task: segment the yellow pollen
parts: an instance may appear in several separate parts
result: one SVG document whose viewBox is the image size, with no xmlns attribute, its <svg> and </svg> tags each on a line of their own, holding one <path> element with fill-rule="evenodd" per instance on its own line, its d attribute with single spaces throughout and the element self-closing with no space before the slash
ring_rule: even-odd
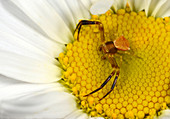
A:
<svg viewBox="0 0 170 119">
<path fill-rule="evenodd" d="M 102 23 L 104 27 L 104 33 L 105 41 L 113 41 L 117 38 L 123 35 L 130 43 L 130 54 L 125 54 L 123 50 L 118 54 L 114 55 L 117 63 L 120 67 L 120 74 L 115 87 L 111 93 L 103 99 L 99 101 L 111 88 L 115 75 L 111 79 L 104 88 L 91 95 L 84 97 L 86 95 L 100 87 L 101 85 L 107 78 L 113 70 L 112 66 L 107 59 L 103 59 L 104 53 L 98 49 L 102 43 L 99 25 L 82 25 L 79 35 L 79 41 L 76 40 L 78 35 L 77 30 L 74 35 L 75 41 L 72 43 L 67 44 L 65 52 L 59 54 L 58 60 L 61 64 L 64 71 L 62 76 L 64 84 L 71 89 L 72 93 L 76 96 L 79 107 L 93 117 L 97 117 L 101 116 L 107 118 L 117 119 L 118 118 L 122 119 L 126 118 L 133 119 L 153 118 L 156 113 L 161 110 L 167 109 L 167 105 L 170 104 L 170 73 L 169 75 L 170 67 L 169 53 L 170 49 L 169 45 L 170 39 L 170 18 L 168 17 L 162 18 L 146 17 L 144 12 L 142 11 L 138 13 L 129 11 L 131 9 L 128 8 L 124 9 L 120 9 L 115 13 L 109 10 L 108 12 L 99 16 L 93 15 L 91 20 L 98 21 Z M 118 57 L 122 55 L 122 59 Z"/>
</svg>

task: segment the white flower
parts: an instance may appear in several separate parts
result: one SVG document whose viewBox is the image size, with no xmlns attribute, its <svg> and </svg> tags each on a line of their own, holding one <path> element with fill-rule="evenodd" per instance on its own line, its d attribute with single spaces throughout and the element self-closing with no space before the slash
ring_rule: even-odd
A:
<svg viewBox="0 0 170 119">
<path fill-rule="evenodd" d="M 53 118 L 60 119 L 58 118 L 75 119 L 90 118 L 88 115 L 77 108 L 74 96 L 68 93 L 66 89 L 60 85 L 57 81 L 61 79 L 62 68 L 60 68 L 60 64 L 55 58 L 66 49 L 64 45 L 74 40 L 73 33 L 77 23 L 81 19 L 90 19 L 90 9 L 92 14 L 101 14 L 106 12 L 111 7 L 117 10 L 126 6 L 126 0 L 103 0 L 96 2 L 99 0 L 26 0 L 1 0 L 0 3 L 0 75 L 0 119 L 11 118 L 41 118 Z M 170 16 L 170 0 L 128 0 L 131 10 L 138 11 L 145 9 L 146 15 L 150 15 L 156 17 L 161 17 Z"/>
</svg>

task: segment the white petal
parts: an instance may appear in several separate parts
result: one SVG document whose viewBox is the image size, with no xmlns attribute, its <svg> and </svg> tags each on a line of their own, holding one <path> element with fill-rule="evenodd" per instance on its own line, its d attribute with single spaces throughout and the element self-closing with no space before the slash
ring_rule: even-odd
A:
<svg viewBox="0 0 170 119">
<path fill-rule="evenodd" d="M 150 4 L 152 0 L 145 0 L 145 12 L 147 17 L 149 13 L 147 12 L 149 12 Z"/>
<path fill-rule="evenodd" d="M 71 42 L 73 40 L 73 36 L 71 31 L 66 24 L 62 19 L 61 17 L 49 3 L 45 0 L 32 1 L 28 0 L 11 0 L 28 16 L 52 39 L 58 42 L 66 44 L 67 43 Z"/>
<path fill-rule="evenodd" d="M 145 7 L 145 1 L 143 0 L 129 0 L 128 2 L 132 11 L 134 11 L 138 12 L 144 9 Z"/>
<path fill-rule="evenodd" d="M 170 0 L 168 0 L 163 4 L 162 5 L 157 12 L 156 14 L 155 12 L 155 17 L 170 17 Z"/>
<path fill-rule="evenodd" d="M 41 83 L 47 83 L 56 81 L 60 79 L 62 74 L 61 73 L 62 70 L 57 66 L 56 65 L 49 62 L 45 62 L 43 61 L 30 58 L 24 56 L 18 55 L 14 53 L 11 53 L 7 51 L 0 50 L 0 70 L 0 74 L 2 74 L 9 77 L 14 78 L 14 79 L 28 82 Z"/>
<path fill-rule="evenodd" d="M 101 1 L 99 0 L 81 0 L 81 1 L 83 4 L 88 10 L 89 12 L 91 7 L 91 6 L 97 2 L 97 1 Z"/>
<path fill-rule="evenodd" d="M 91 3 L 92 5 L 91 0 L 81 0 L 81 1 L 86 8 L 89 9 L 90 9 Z"/>
<path fill-rule="evenodd" d="M 9 86 L 13 84 L 22 83 L 21 81 L 15 80 L 8 77 L 6 77 L 2 75 L 0 75 L 0 90 L 5 87 Z"/>
<path fill-rule="evenodd" d="M 62 52 L 65 46 L 62 44 L 57 43 L 45 37 L 37 32 L 38 31 L 37 29 L 32 26 L 34 26 L 33 22 L 29 21 L 28 20 L 27 16 L 26 19 L 19 19 L 21 18 L 25 18 L 25 16 L 18 11 L 16 11 L 15 10 L 15 7 L 14 7 L 9 4 L 3 4 L 7 2 L 4 1 L 2 2 L 0 2 L 0 33 L 1 31 L 0 38 L 0 48 L 7 49 L 11 51 L 15 51 L 15 53 L 21 53 L 19 54 L 30 56 L 30 54 L 26 54 L 29 52 L 31 53 L 33 52 L 35 53 L 31 55 L 37 55 L 37 54 L 42 55 L 48 59 L 51 59 L 58 56 L 59 53 Z M 13 49 L 16 48 L 20 49 L 20 51 L 16 50 Z M 15 11 L 15 13 L 15 15 L 14 15 L 12 11 Z M 31 27 L 27 26 L 28 23 Z M 20 16 L 20 18 L 17 18 L 17 16 Z M 14 37 L 15 40 L 14 41 L 12 37 Z M 8 47 L 10 44 L 10 48 Z M 22 22 L 25 21 L 25 23 Z M 35 28 L 36 30 L 36 31 L 34 30 Z M 9 43 L 8 45 L 6 44 Z M 22 52 L 23 50 L 23 54 Z"/>
<path fill-rule="evenodd" d="M 75 24 L 74 18 L 68 6 L 68 5 L 65 0 L 48 0 L 48 1 L 50 4 L 61 17 L 62 19 L 66 24 L 69 28 L 71 28 L 72 31 L 75 25 L 76 27 L 76 22 Z"/>
<path fill-rule="evenodd" d="M 92 119 L 105 119 L 102 117 L 91 117 L 93 118 L 89 118 Z"/>
<path fill-rule="evenodd" d="M 97 1 L 101 1 L 99 0 L 81 0 L 81 1 L 85 6 L 86 8 L 90 9 L 91 5 L 97 2 Z"/>
<path fill-rule="evenodd" d="M 154 18 L 156 14 L 162 6 L 162 5 L 166 3 L 167 0 L 162 0 L 158 2 L 156 6 L 153 7 L 155 7 L 152 12 L 151 16 L 154 16 Z M 151 6 L 152 6 L 152 5 L 151 4 Z"/>
<path fill-rule="evenodd" d="M 170 119 L 170 109 L 165 110 L 161 111 L 162 114 L 161 115 L 157 117 L 155 115 L 154 119 Z"/>
<path fill-rule="evenodd" d="M 119 10 L 120 9 L 124 9 L 126 7 L 127 1 L 128 0 L 114 0 L 114 2 L 113 7 L 115 11 Z"/>
<path fill-rule="evenodd" d="M 10 9 L 5 5 L 7 4 L 0 3 L 0 35 L 0 55 L 2 56 L 0 60 L 2 65 L 0 68 L 0 74 L 19 80 L 30 82 L 43 83 L 51 82 L 59 80 L 60 78 L 61 69 L 56 66 L 55 64 L 59 65 L 59 64 L 54 58 L 58 56 L 61 51 L 62 53 L 65 46 L 62 44 L 60 44 L 53 41 L 36 32 L 35 30 L 29 27 L 21 21 L 14 16 L 8 11 L 6 11 Z"/>
<path fill-rule="evenodd" d="M 0 98 L 0 114 L 2 118 L 12 118 L 12 117 L 25 119 L 26 118 L 63 118 L 65 117 L 77 109 L 76 106 L 75 100 L 73 96 L 65 92 L 61 85 L 57 84 L 25 84 L 21 83 L 23 84 L 17 84 L 1 89 L 0 92 L 1 97 Z"/>
<path fill-rule="evenodd" d="M 97 1 L 101 1 L 99 0 L 91 0 L 89 1 L 93 4 L 97 2 Z"/>
<path fill-rule="evenodd" d="M 32 42 L 26 42 L 30 40 L 28 39 L 27 39 L 23 36 L 21 36 L 17 34 L 10 29 L 6 27 L 2 27 L 5 26 L 0 23 L 0 25 L 3 31 L 2 32 L 0 28 L 0 32 L 1 36 L 0 45 L 0 50 L 3 50 L 15 53 L 29 58 L 32 58 L 44 61 L 53 62 L 57 61 L 53 58 L 59 55 L 59 51 L 62 52 L 64 48 L 65 47 L 59 44 L 47 42 L 45 42 L 50 44 L 44 44 L 46 43 L 39 42 L 39 45 L 35 46 L 37 42 L 36 39 L 33 41 L 34 36 L 30 41 L 32 40 Z M 45 50 L 45 48 L 43 46 L 48 46 L 50 47 Z M 32 35 L 34 34 L 30 34 L 30 36 Z M 35 38 L 39 39 L 38 37 Z M 56 52 L 57 50 L 58 52 L 58 53 Z M 46 41 L 48 41 L 47 39 Z M 32 44 L 33 43 L 35 44 Z"/>
<path fill-rule="evenodd" d="M 90 9 L 90 11 L 93 15 L 102 14 L 106 13 L 111 7 L 114 2 L 114 0 L 102 0 L 95 2 Z"/>
<path fill-rule="evenodd" d="M 167 2 L 170 0 L 145 0 L 145 11 L 147 16 L 151 16 L 158 17 L 159 16 L 160 17 L 161 16 L 170 15 L 169 12 L 170 14 L 169 10 L 170 12 L 169 8 L 170 10 L 170 2 Z"/>
<path fill-rule="evenodd" d="M 84 114 L 82 110 L 77 110 L 73 112 L 65 117 L 64 119 L 88 119 L 88 116 L 85 112 Z"/>
<path fill-rule="evenodd" d="M 67 25 L 70 29 L 71 27 L 71 29 L 73 32 L 75 28 L 77 23 L 80 19 L 89 19 L 90 17 L 90 15 L 86 5 L 82 4 L 83 3 L 79 0 L 61 0 L 63 1 L 59 0 L 48 0 L 48 1 L 50 4 L 56 11 L 61 17 Z"/>
<path fill-rule="evenodd" d="M 76 22 L 77 24 L 79 20 L 84 19 L 90 19 L 90 14 L 88 10 L 82 3 L 80 0 L 66 0 L 67 3 L 70 9 L 70 11 L 71 11 Z"/>
</svg>

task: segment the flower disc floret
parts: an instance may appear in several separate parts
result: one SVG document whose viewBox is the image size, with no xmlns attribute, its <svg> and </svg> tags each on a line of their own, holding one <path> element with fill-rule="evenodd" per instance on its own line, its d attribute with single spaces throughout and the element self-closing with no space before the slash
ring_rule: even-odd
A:
<svg viewBox="0 0 170 119">
<path fill-rule="evenodd" d="M 100 101 L 98 100 L 101 98 L 107 93 L 111 86 L 114 79 L 113 77 L 104 88 L 97 92 L 87 97 L 84 96 L 99 87 L 110 74 L 113 69 L 110 64 L 108 60 L 104 60 L 101 58 L 105 55 L 100 51 L 99 52 L 99 47 L 102 43 L 100 35 L 100 30 L 98 25 L 88 25 L 82 26 L 79 36 L 79 41 L 76 40 L 72 43 L 67 44 L 67 51 L 59 55 L 59 60 L 63 67 L 65 71 L 63 74 L 64 82 L 72 91 L 75 96 L 79 98 L 78 102 L 81 108 L 92 116 L 102 116 L 110 118 L 132 118 L 137 117 L 143 119 L 147 114 L 151 117 L 158 111 L 165 108 L 170 102 L 170 98 L 168 94 L 170 93 L 169 87 L 170 83 L 168 51 L 169 44 L 170 32 L 169 17 L 164 19 L 160 18 L 155 19 L 154 17 L 146 17 L 144 12 L 130 12 L 121 8 L 117 13 L 108 12 L 97 17 L 93 16 L 91 20 L 97 20 L 101 22 L 104 26 L 104 35 L 106 41 L 114 41 L 118 37 L 119 37 L 123 34 L 124 36 L 130 43 L 131 52 L 134 52 L 130 55 L 122 53 L 123 59 L 122 65 L 120 62 L 121 58 L 116 57 L 117 64 L 121 64 L 120 69 L 120 78 L 119 76 L 115 89 L 107 97 Z"/>
</svg>

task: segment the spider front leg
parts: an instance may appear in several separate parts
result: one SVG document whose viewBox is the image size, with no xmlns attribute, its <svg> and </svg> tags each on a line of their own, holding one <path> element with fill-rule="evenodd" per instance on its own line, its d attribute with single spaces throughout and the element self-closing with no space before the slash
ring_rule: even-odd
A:
<svg viewBox="0 0 170 119">
<path fill-rule="evenodd" d="M 116 72 L 116 75 L 114 79 L 113 83 L 109 92 L 100 99 L 99 101 L 106 97 L 107 95 L 111 93 L 115 86 L 118 78 L 119 77 L 120 69 L 116 61 L 114 56 L 108 56 L 108 59 L 110 63 L 114 69 L 115 71 L 114 72 Z M 121 62 L 122 62 L 122 61 L 121 60 Z M 115 73 L 114 73 L 114 74 L 115 74 Z"/>
<path fill-rule="evenodd" d="M 105 41 L 104 36 L 104 31 L 103 24 L 101 22 L 97 21 L 85 20 L 81 20 L 78 24 L 75 30 L 75 31 L 78 30 L 77 40 L 79 41 L 79 35 L 82 25 L 95 25 L 95 24 L 99 25 L 99 29 L 101 37 L 102 42 L 104 42 Z"/>
<path fill-rule="evenodd" d="M 118 78 L 119 76 L 119 68 L 117 68 L 116 77 L 115 75 L 114 81 L 109 92 L 105 95 L 98 101 L 100 101 L 105 98 L 105 97 L 111 93 L 115 86 Z"/>
<path fill-rule="evenodd" d="M 138 56 L 134 53 L 135 52 L 131 50 L 130 52 L 130 50 L 126 51 L 122 51 L 120 50 L 116 53 L 122 55 L 123 55 L 123 54 L 135 57 L 139 59 L 143 59 L 142 58 Z"/>
</svg>

